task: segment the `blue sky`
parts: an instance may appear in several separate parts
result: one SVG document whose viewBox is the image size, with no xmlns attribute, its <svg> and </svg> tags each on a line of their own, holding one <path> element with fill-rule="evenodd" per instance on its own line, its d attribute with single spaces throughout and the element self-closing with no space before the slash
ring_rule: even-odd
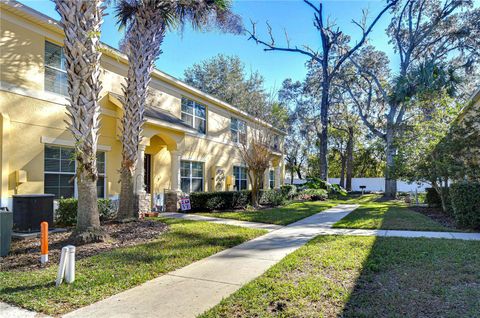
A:
<svg viewBox="0 0 480 318">
<path fill-rule="evenodd" d="M 278 89 L 285 78 L 300 80 L 304 78 L 306 71 L 304 64 L 308 59 L 304 56 L 293 53 L 275 52 L 264 52 L 262 47 L 249 40 L 247 35 L 236 36 L 217 32 L 201 32 L 192 30 L 187 27 L 182 34 L 178 32 L 172 32 L 168 34 L 162 46 L 163 52 L 156 64 L 159 69 L 178 78 L 183 78 L 183 73 L 185 69 L 195 63 L 214 56 L 219 53 L 230 55 L 238 55 L 245 64 L 248 71 L 257 70 L 265 77 L 267 89 Z M 313 26 L 313 11 L 300 0 L 235 0 L 233 10 L 244 18 L 244 22 L 249 28 L 251 20 L 258 22 L 258 33 L 266 38 L 265 20 L 269 22 L 273 28 L 277 43 L 284 43 L 284 28 L 288 31 L 292 46 L 306 44 L 314 48 L 318 48 L 320 41 L 318 33 Z M 371 20 L 381 9 L 385 2 L 379 0 L 371 1 L 354 1 L 328 0 L 323 2 L 326 14 L 330 19 L 335 20 L 338 26 L 355 40 L 359 38 L 359 29 L 351 23 L 351 19 L 359 19 L 362 14 L 362 9 L 368 9 Z M 385 33 L 389 20 L 389 16 L 385 14 L 379 22 L 371 35 L 371 43 L 388 54 L 394 65 L 396 60 L 391 46 Z M 102 41 L 116 48 L 122 35 L 118 30 L 112 10 L 108 8 L 102 31 Z M 51 1 L 45 0 L 21 0 L 21 2 L 55 19 L 59 18 Z"/>
</svg>

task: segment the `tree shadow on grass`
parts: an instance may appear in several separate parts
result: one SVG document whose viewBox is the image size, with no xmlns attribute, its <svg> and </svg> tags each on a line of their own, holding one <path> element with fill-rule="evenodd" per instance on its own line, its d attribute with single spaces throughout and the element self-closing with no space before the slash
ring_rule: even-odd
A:
<svg viewBox="0 0 480 318">
<path fill-rule="evenodd" d="M 53 280 L 52 282 L 48 282 L 39 284 L 25 285 L 14 287 L 5 287 L 0 289 L 0 294 L 11 294 L 21 292 L 35 291 L 35 290 L 47 288 L 52 288 L 55 286 L 55 282 Z"/>
<path fill-rule="evenodd" d="M 471 252 L 480 249 L 480 243 L 463 241 L 419 238 L 414 239 L 402 238 L 386 238 L 378 237 L 373 244 L 369 255 L 363 264 L 361 274 L 355 282 L 355 286 L 343 309 L 342 317 L 473 317 L 480 312 L 480 278 L 477 273 L 480 266 L 480 255 Z"/>
<path fill-rule="evenodd" d="M 221 250 L 238 245 L 246 241 L 246 237 L 239 234 L 233 234 L 222 236 L 217 236 L 208 232 L 191 232 L 187 230 L 178 229 L 169 233 L 164 237 L 156 241 L 120 250 L 115 250 L 99 255 L 98 258 L 107 258 L 119 264 L 150 263 L 164 262 L 168 260 L 174 261 L 174 259 L 197 258 L 205 257 L 205 254 L 209 254 L 212 249 Z"/>
</svg>

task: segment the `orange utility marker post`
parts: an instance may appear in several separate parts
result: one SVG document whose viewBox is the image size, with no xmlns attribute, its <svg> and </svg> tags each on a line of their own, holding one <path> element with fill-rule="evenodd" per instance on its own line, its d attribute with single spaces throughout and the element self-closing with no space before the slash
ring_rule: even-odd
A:
<svg viewBox="0 0 480 318">
<path fill-rule="evenodd" d="M 48 223 L 46 222 L 41 222 L 41 260 L 40 258 L 41 264 L 44 264 L 48 262 Z"/>
</svg>

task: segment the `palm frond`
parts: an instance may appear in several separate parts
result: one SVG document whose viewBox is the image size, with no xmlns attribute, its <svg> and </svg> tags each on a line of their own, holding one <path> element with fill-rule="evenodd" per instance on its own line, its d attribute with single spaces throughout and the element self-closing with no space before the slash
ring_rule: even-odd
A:
<svg viewBox="0 0 480 318">
<path fill-rule="evenodd" d="M 115 16 L 120 30 L 124 29 L 131 22 L 138 10 L 139 4 L 137 0 L 117 0 L 115 7 Z"/>
</svg>

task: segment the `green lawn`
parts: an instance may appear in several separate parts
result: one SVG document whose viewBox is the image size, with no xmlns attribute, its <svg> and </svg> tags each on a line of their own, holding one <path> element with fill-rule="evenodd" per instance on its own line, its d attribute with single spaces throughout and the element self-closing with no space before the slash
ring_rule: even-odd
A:
<svg viewBox="0 0 480 318">
<path fill-rule="evenodd" d="M 243 228 L 218 224 L 169 219 L 161 219 L 171 227 L 168 232 L 162 235 L 155 241 L 131 247 L 121 248 L 79 260 L 76 265 L 76 281 L 71 285 L 62 284 L 59 288 L 55 288 L 54 283 L 58 266 L 52 266 L 46 269 L 27 272 L 13 271 L 0 272 L 0 300 L 33 310 L 52 315 L 58 315 L 92 303 L 140 284 L 168 272 L 188 264 L 266 233 L 266 231 Z"/>
<path fill-rule="evenodd" d="M 476 317 L 480 311 L 480 242 L 423 238 L 413 239 L 401 238 L 337 236 L 319 236 L 275 265 L 262 276 L 248 284 L 200 317 L 205 318 L 212 317 L 370 317 Z"/>
<path fill-rule="evenodd" d="M 411 210 L 407 208 L 406 204 L 399 201 L 376 202 L 380 195 L 365 195 L 358 198 L 353 198 L 347 201 L 351 203 L 357 203 L 361 206 L 347 216 L 333 225 L 334 228 L 349 228 L 374 229 L 409 230 L 444 231 L 452 231 L 452 229 L 447 228 L 430 218 L 420 213 Z"/>
<path fill-rule="evenodd" d="M 313 202 L 294 202 L 282 207 L 253 211 L 242 211 L 244 210 L 237 211 L 225 212 L 195 213 L 201 215 L 215 217 L 247 221 L 282 225 L 286 225 L 307 217 L 334 206 L 339 202 L 332 201 L 317 201 Z"/>
</svg>

